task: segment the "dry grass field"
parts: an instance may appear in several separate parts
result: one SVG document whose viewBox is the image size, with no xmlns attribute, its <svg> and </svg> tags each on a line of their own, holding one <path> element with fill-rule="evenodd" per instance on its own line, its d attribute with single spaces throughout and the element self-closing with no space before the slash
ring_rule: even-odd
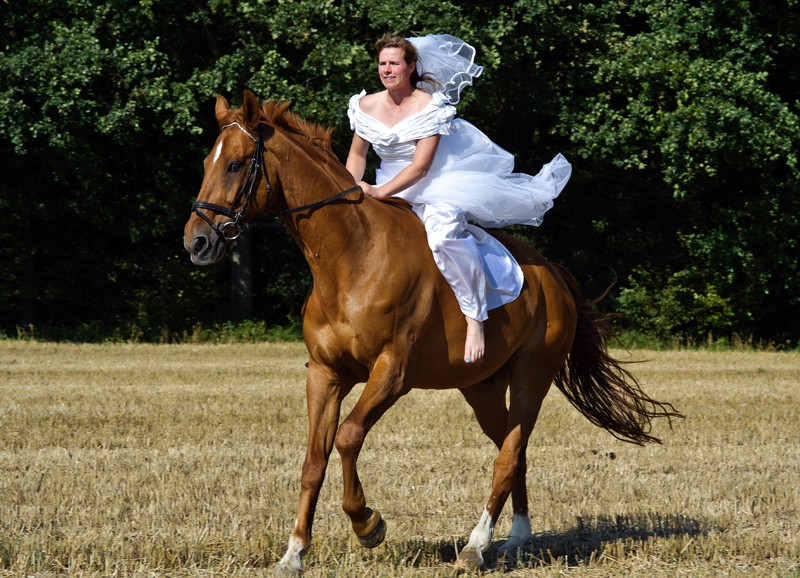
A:
<svg viewBox="0 0 800 578">
<path fill-rule="evenodd" d="M 284 552 L 296 507 L 306 437 L 304 348 L 302 344 L 220 345 L 79 345 L 0 340 L 0 576 L 265 576 Z M 507 576 L 800 576 L 800 355 L 793 353 L 719 353 L 679 351 L 662 353 L 634 351 L 634 359 L 653 359 L 634 368 L 649 394 L 672 403 L 688 417 L 670 430 L 664 422 L 655 426 L 665 445 L 638 447 L 623 443 L 588 423 L 554 388 L 548 397 L 528 449 L 528 481 L 534 538 L 515 559 L 490 558 L 486 573 Z M 463 547 L 487 500 L 495 451 L 457 391 L 415 392 L 404 398 L 373 430 L 360 459 L 360 472 L 370 506 L 379 509 L 390 526 L 385 544 L 369 552 L 358 547 L 340 506 L 341 471 L 337 454 L 333 454 L 317 511 L 314 544 L 305 559 L 306 576 L 450 576 L 456 547 Z M 495 535 L 497 545 L 510 528 L 509 503 Z M 360 387 L 347 400 L 345 411 L 354 405 Z"/>
</svg>

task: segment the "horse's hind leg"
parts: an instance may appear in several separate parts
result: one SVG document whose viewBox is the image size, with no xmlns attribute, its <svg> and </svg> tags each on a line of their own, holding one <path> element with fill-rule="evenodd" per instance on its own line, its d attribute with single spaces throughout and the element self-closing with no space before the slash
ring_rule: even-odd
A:
<svg viewBox="0 0 800 578">
<path fill-rule="evenodd" d="M 509 410 L 501 449 L 495 462 L 491 494 L 478 524 L 471 534 L 469 542 L 458 556 L 457 565 L 460 569 L 482 568 L 484 564 L 483 555 L 490 546 L 496 522 L 508 497 L 520 479 L 525 475 L 527 443 L 536 421 L 542 402 L 563 362 L 563 356 L 533 356 L 529 352 L 519 351 L 511 361 L 511 377 Z M 552 359 L 561 359 L 557 366 Z M 505 547 L 517 547 L 507 543 Z"/>
<path fill-rule="evenodd" d="M 473 410 L 482 430 L 500 450 L 505 439 L 509 413 L 506 404 L 506 392 L 508 388 L 508 379 L 499 379 L 491 385 L 480 383 L 460 390 Z M 526 482 L 526 453 L 522 451 L 519 459 L 521 472 L 514 485 L 511 493 L 513 510 L 512 528 L 507 540 L 501 549 L 514 550 L 522 546 L 532 535 L 529 515 Z"/>
</svg>

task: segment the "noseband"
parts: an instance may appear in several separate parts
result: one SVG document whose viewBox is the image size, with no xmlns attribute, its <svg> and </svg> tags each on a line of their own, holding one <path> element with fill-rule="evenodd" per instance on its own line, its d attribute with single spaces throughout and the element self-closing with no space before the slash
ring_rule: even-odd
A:
<svg viewBox="0 0 800 578">
<path fill-rule="evenodd" d="M 256 144 L 244 182 L 230 207 L 199 201 L 192 202 L 192 210 L 208 223 L 211 228 L 222 238 L 229 241 L 238 238 L 243 231 L 253 228 L 284 227 L 283 223 L 267 222 L 262 219 L 268 215 L 263 214 L 248 223 L 244 222 L 244 215 L 251 200 L 257 188 L 257 181 L 260 174 L 263 178 L 267 189 L 266 207 L 268 207 L 272 190 L 265 167 L 262 162 L 264 149 L 261 124 L 257 128 L 257 138 L 255 138 L 237 122 L 222 127 L 222 130 L 233 125 L 238 126 Z M 361 190 L 360 186 L 355 186 L 325 199 L 295 208 L 273 213 L 272 217 L 278 217 L 308 209 L 312 209 L 332 202 L 354 191 Z M 200 209 L 207 210 L 222 214 L 233 220 L 219 226 L 215 225 Z M 238 212 L 233 209 L 241 201 L 241 207 Z"/>
</svg>

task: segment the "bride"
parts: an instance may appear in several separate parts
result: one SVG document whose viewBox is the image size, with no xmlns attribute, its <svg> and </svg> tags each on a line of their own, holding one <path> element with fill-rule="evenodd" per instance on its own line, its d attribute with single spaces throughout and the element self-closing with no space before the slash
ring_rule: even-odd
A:
<svg viewBox="0 0 800 578">
<path fill-rule="evenodd" d="M 350 99 L 348 113 L 354 133 L 346 167 L 366 194 L 376 198 L 399 197 L 407 200 L 424 224 L 434 260 L 454 292 L 467 323 L 464 362 L 474 363 L 483 357 L 485 348 L 483 326 L 490 310 L 518 298 L 524 280 L 518 264 L 499 241 L 467 221 L 474 221 L 485 227 L 501 227 L 513 224 L 537 225 L 570 178 L 571 166 L 560 153 L 535 176 L 513 172 L 514 158 L 467 121 L 454 118 L 461 90 L 484 70 L 473 63 L 475 48 L 450 35 L 433 35 L 410 39 L 387 33 L 376 44 L 379 77 L 386 90 L 371 95 L 363 91 Z M 370 144 L 382 160 L 373 186 L 363 181 L 368 149 Z"/>
</svg>

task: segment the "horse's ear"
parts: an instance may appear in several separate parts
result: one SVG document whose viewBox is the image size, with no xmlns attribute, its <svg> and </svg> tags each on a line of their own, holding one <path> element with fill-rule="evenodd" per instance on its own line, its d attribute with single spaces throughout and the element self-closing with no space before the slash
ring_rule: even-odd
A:
<svg viewBox="0 0 800 578">
<path fill-rule="evenodd" d="M 222 95 L 218 94 L 216 96 L 216 105 L 215 109 L 216 117 L 220 124 L 225 116 L 226 116 L 230 109 L 228 102 Z"/>
<path fill-rule="evenodd" d="M 242 107 L 242 113 L 244 122 L 246 127 L 251 130 L 256 130 L 261 115 L 261 111 L 256 96 L 251 92 L 245 89 L 244 94 L 244 99 Z"/>
</svg>

